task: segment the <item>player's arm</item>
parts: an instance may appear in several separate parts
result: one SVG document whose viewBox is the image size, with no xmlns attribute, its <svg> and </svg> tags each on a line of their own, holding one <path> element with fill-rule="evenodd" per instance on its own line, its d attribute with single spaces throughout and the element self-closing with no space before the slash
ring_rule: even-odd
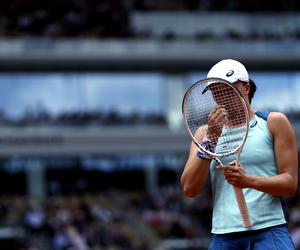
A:
<svg viewBox="0 0 300 250">
<path fill-rule="evenodd" d="M 181 178 L 181 184 L 184 192 L 186 196 L 193 197 L 200 193 L 205 185 L 209 174 L 209 168 L 211 160 L 203 159 L 197 156 L 197 153 L 200 149 L 192 142 L 188 159 L 185 165 Z M 226 120 L 227 112 L 223 105 L 217 105 L 209 115 L 208 118 L 208 125 L 199 128 L 195 134 L 196 141 L 201 142 L 205 137 L 210 140 L 212 148 L 214 147 L 217 139 L 221 133 L 222 127 Z"/>
<path fill-rule="evenodd" d="M 269 128 L 274 140 L 274 147 L 276 160 L 278 167 L 278 175 L 270 177 L 254 177 L 252 184 L 254 188 L 267 193 L 278 196 L 287 195 L 293 195 L 297 189 L 298 179 L 298 156 L 297 149 L 296 136 L 294 131 L 291 125 L 286 116 L 280 113 L 276 112 L 271 112 L 268 119 L 269 124 Z"/>
<path fill-rule="evenodd" d="M 183 172 L 181 176 L 181 183 L 184 194 L 189 197 L 194 197 L 201 192 L 207 181 L 207 180 L 209 173 L 209 167 L 211 160 L 206 160 L 201 158 L 197 156 L 197 153 L 199 149 L 194 142 L 192 142 L 190 147 L 190 151 L 189 156 L 184 168 Z M 203 138 L 205 136 L 201 135 L 199 135 Z"/>
</svg>

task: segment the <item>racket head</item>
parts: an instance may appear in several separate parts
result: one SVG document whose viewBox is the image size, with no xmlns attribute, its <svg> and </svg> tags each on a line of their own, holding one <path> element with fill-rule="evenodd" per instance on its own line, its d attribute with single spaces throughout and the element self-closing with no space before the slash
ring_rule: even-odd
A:
<svg viewBox="0 0 300 250">
<path fill-rule="evenodd" d="M 214 157 L 221 157 L 229 155 L 241 150 L 247 138 L 249 127 L 249 113 L 247 105 L 242 95 L 235 85 L 223 79 L 217 78 L 206 78 L 195 83 L 187 90 L 183 98 L 182 105 L 182 112 L 184 124 L 189 134 L 194 142 L 201 150 Z M 203 137 L 207 137 L 208 127 L 208 117 L 217 105 L 224 105 L 228 115 L 227 121 L 222 124 L 215 124 L 216 128 L 221 125 L 222 129 L 222 133 L 216 138 L 209 138 L 217 141 L 216 148 L 210 149 L 201 145 Z"/>
</svg>

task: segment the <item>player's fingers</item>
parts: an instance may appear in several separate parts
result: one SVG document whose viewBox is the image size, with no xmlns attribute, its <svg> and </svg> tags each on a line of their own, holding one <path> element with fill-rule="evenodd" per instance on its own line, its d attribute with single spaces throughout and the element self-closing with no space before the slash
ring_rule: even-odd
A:
<svg viewBox="0 0 300 250">
<path fill-rule="evenodd" d="M 232 165 L 230 166 L 235 165 L 236 165 L 237 161 L 235 160 L 232 161 L 228 163 L 230 164 L 227 165 Z"/>
<path fill-rule="evenodd" d="M 219 126 L 223 125 L 222 126 L 226 123 L 227 119 L 227 114 L 223 113 L 219 113 L 213 120 L 215 124 L 216 124 Z"/>
<path fill-rule="evenodd" d="M 238 170 L 235 166 L 231 166 L 227 165 L 227 166 L 222 165 L 218 165 L 215 167 L 219 170 L 223 170 L 226 174 L 227 172 L 227 174 L 234 173 L 238 172 Z"/>
<path fill-rule="evenodd" d="M 227 172 L 231 170 L 226 170 L 228 171 L 224 171 L 224 174 L 225 178 L 231 179 L 232 178 L 238 178 L 239 176 L 240 175 L 236 172 Z"/>
<path fill-rule="evenodd" d="M 217 105 L 213 108 L 213 112 L 214 112 L 221 109 L 225 109 L 225 105 Z"/>
<path fill-rule="evenodd" d="M 225 172 L 229 172 L 228 173 L 232 172 L 236 172 L 239 170 L 234 166 L 236 165 L 232 166 L 228 165 L 224 167 Z"/>
<path fill-rule="evenodd" d="M 232 178 L 227 177 L 226 180 L 228 183 L 233 185 L 236 184 L 237 180 L 237 178 L 231 177 Z"/>
<path fill-rule="evenodd" d="M 210 134 L 214 134 L 219 135 L 223 126 L 226 122 L 226 114 L 217 112 L 219 113 L 214 114 L 211 118 L 209 118 L 208 122 L 208 126 L 209 132 Z"/>
<path fill-rule="evenodd" d="M 223 105 L 219 105 L 215 107 L 214 108 L 210 113 L 208 117 L 211 118 L 220 113 L 226 112 L 225 106 Z"/>
<path fill-rule="evenodd" d="M 226 118 L 227 114 L 227 112 L 225 108 L 218 108 L 216 109 L 212 112 L 210 114 L 208 118 L 209 118 L 209 120 L 213 121 L 217 121 L 224 120 Z"/>
<path fill-rule="evenodd" d="M 233 161 L 228 164 L 229 166 L 243 168 L 243 165 L 239 162 L 238 162 L 235 160 Z"/>
<path fill-rule="evenodd" d="M 229 184 L 235 186 L 237 185 L 237 182 L 234 180 L 230 180 L 232 181 L 228 181 Z"/>
<path fill-rule="evenodd" d="M 219 164 L 219 165 L 216 166 L 217 170 L 221 170 L 219 171 L 223 170 L 221 171 L 225 170 L 225 166 Z"/>
</svg>

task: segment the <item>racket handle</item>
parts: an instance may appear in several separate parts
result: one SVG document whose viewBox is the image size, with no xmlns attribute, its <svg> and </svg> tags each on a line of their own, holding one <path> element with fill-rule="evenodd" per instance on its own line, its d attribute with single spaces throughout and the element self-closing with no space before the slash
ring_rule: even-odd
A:
<svg viewBox="0 0 300 250">
<path fill-rule="evenodd" d="M 244 227 L 247 228 L 252 226 L 252 223 L 249 214 L 247 206 L 242 189 L 241 189 L 237 187 L 233 186 L 236 198 L 240 212 L 243 222 Z"/>
</svg>

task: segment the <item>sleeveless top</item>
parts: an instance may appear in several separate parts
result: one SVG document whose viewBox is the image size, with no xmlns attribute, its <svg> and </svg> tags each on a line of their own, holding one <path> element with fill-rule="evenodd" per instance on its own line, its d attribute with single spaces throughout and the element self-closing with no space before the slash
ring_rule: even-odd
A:
<svg viewBox="0 0 300 250">
<path fill-rule="evenodd" d="M 219 234 L 255 230 L 269 227 L 286 223 L 281 201 L 280 197 L 273 196 L 255 189 L 244 188 L 243 191 L 248 208 L 252 223 L 252 227 L 248 228 L 244 228 L 234 193 L 233 188 L 225 179 L 222 171 L 216 169 L 217 162 L 213 160 L 210 166 L 210 173 L 212 186 L 213 204 L 212 233 Z M 268 128 L 267 119 L 268 113 L 256 112 L 254 117 L 249 124 L 250 127 L 247 139 L 241 154 L 240 162 L 243 164 L 245 171 L 251 175 L 262 176 L 273 176 L 278 173 L 274 150 L 273 140 Z M 233 154 L 220 159 L 225 165 L 236 159 L 236 154 Z"/>
</svg>

